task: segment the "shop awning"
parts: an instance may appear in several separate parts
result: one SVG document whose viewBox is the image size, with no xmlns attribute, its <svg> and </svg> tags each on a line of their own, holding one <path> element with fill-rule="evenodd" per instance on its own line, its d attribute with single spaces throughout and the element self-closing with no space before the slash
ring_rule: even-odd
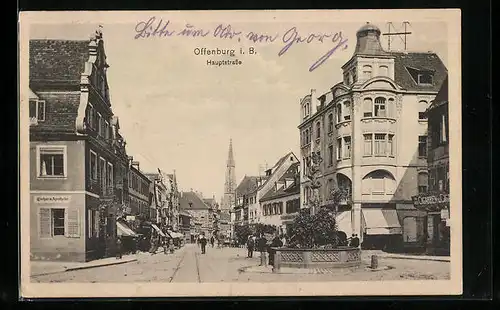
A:
<svg viewBox="0 0 500 310">
<path fill-rule="evenodd" d="M 176 232 L 175 232 L 168 230 L 168 234 L 173 238 L 183 238 L 184 236 L 183 234 Z"/>
<path fill-rule="evenodd" d="M 402 234 L 402 230 L 399 221 L 396 210 L 375 208 L 373 209 L 362 209 L 365 230 L 367 235 L 383 235 Z"/>
<path fill-rule="evenodd" d="M 351 221 L 351 211 L 344 211 L 342 212 L 338 212 L 336 218 L 337 229 L 344 232 L 345 233 L 349 236 L 350 236 L 352 230 Z"/>
<path fill-rule="evenodd" d="M 160 236 L 165 237 L 166 237 L 165 233 L 156 225 L 155 224 L 151 224 L 151 225 L 153 228 Z"/>
<path fill-rule="evenodd" d="M 125 224 L 120 222 L 116 222 L 117 228 L 117 235 L 120 236 L 129 236 L 134 237 L 138 236 L 136 233 Z"/>
</svg>

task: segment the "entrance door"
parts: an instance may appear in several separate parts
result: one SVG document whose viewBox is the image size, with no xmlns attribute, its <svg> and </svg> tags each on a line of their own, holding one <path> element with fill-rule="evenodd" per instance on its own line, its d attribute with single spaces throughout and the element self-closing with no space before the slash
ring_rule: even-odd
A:
<svg viewBox="0 0 500 310">
<path fill-rule="evenodd" d="M 403 221 L 403 239 L 405 243 L 414 243 L 418 241 L 418 235 L 417 230 L 418 232 L 417 225 L 417 221 L 415 217 L 405 217 Z"/>
</svg>

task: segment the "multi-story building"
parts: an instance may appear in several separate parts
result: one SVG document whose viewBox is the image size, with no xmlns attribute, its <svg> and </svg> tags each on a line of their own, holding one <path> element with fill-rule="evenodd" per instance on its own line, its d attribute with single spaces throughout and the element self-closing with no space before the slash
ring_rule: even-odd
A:
<svg viewBox="0 0 500 310">
<path fill-rule="evenodd" d="M 140 170 L 140 166 L 139 162 L 132 161 L 130 166 L 129 173 L 129 214 L 139 221 L 151 221 L 150 215 L 151 216 L 150 208 L 151 204 L 150 189 L 151 180 Z"/>
<path fill-rule="evenodd" d="M 290 234 L 290 226 L 300 210 L 300 163 L 297 161 L 288 168 L 288 169 L 274 185 L 260 200 L 262 210 L 261 223 L 276 226 L 278 229 L 280 234 Z"/>
<path fill-rule="evenodd" d="M 192 220 L 194 224 L 198 227 L 195 232 L 196 234 L 203 233 L 207 236 L 211 235 L 213 231 L 213 212 L 212 208 L 205 203 L 203 197 L 197 193 L 193 191 L 187 192 L 181 192 L 179 199 L 179 204 L 181 212 L 186 211 L 192 216 Z"/>
<path fill-rule="evenodd" d="M 344 79 L 322 95 L 316 95 L 314 91 L 301 100 L 301 122 L 299 126 L 301 141 L 301 159 L 305 168 L 301 174 L 301 206 L 307 208 L 312 191 L 306 176 L 308 159 L 314 151 L 323 159 L 320 165 L 320 196 L 322 205 L 329 206 L 332 188 L 339 187 L 349 193 L 349 198 L 339 210 L 337 220 L 347 234 L 357 233 L 364 242 L 365 246 L 378 244 L 385 247 L 390 241 L 414 243 L 424 234 L 422 213 L 414 208 L 411 197 L 419 191 L 418 179 L 427 176 L 426 150 L 427 132 L 427 120 L 424 112 L 436 95 L 447 73 L 447 69 L 437 55 L 431 52 L 401 52 L 385 51 L 381 46 L 379 28 L 368 23 L 357 31 L 357 43 L 353 56 L 342 67 Z"/>
<path fill-rule="evenodd" d="M 147 173 L 145 174 L 151 182 L 150 185 L 151 198 L 150 209 L 150 219 L 152 223 L 156 223 L 157 226 L 167 228 L 168 224 L 169 226 L 168 217 L 169 209 L 167 185 L 165 183 L 165 179 L 162 172 L 158 169 L 158 173 Z"/>
<path fill-rule="evenodd" d="M 116 217 L 118 208 L 126 203 L 128 159 L 125 150 L 125 142 L 119 131 L 118 119 L 112 112 L 107 79 L 107 64 L 102 33 L 97 30 L 92 38 L 85 40 L 29 40 L 29 80 L 30 94 L 29 105 L 30 127 L 30 200 L 31 252 L 33 259 L 48 259 L 74 261 L 86 261 L 114 254 L 116 239 Z"/>
<path fill-rule="evenodd" d="M 417 209 L 425 211 L 427 215 L 424 219 L 424 227 L 426 231 L 427 239 L 427 249 L 431 251 L 437 251 L 449 253 L 450 249 L 450 204 L 449 195 L 450 191 L 449 170 L 449 131 L 448 102 L 448 79 L 446 78 L 442 85 L 440 90 L 433 102 L 427 110 L 426 115 L 428 118 L 428 147 L 427 160 L 429 173 L 429 177 L 419 181 L 420 190 L 418 195 L 414 196 L 414 204 Z"/>
<path fill-rule="evenodd" d="M 236 189 L 236 204 L 234 209 L 236 225 L 248 225 L 252 227 L 259 223 L 262 223 L 262 218 L 263 210 L 259 201 L 265 195 L 276 186 L 275 183 L 279 181 L 291 166 L 299 161 L 293 152 L 290 152 L 278 160 L 273 167 L 265 171 L 265 176 L 245 176 Z M 238 223 L 238 219 L 242 219 Z"/>
</svg>

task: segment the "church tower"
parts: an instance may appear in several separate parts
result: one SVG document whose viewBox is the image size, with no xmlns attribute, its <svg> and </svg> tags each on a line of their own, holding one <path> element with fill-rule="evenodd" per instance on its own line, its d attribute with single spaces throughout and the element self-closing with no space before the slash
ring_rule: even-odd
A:
<svg viewBox="0 0 500 310">
<path fill-rule="evenodd" d="M 225 181 L 224 190 L 224 194 L 221 206 L 221 211 L 228 211 L 232 208 L 230 207 L 235 203 L 236 187 L 235 164 L 232 143 L 232 138 L 230 140 L 227 163 L 226 168 Z"/>
</svg>

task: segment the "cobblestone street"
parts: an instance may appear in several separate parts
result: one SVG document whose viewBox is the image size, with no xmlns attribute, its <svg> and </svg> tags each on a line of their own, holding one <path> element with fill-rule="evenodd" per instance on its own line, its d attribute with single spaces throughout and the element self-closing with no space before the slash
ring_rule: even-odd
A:
<svg viewBox="0 0 500 310">
<path fill-rule="evenodd" d="M 172 254 L 159 253 L 155 255 L 147 253 L 137 253 L 137 261 L 123 264 L 56 273 L 31 277 L 31 281 L 36 283 L 59 282 L 89 283 L 104 282 L 111 283 L 138 282 L 197 282 L 201 283 L 226 282 L 296 282 L 319 281 L 359 281 L 382 280 L 422 280 L 449 279 L 450 262 L 410 259 L 381 258 L 379 262 L 380 266 L 391 266 L 390 270 L 372 271 L 364 269 L 369 263 L 371 252 L 363 252 L 363 266 L 356 269 L 326 269 L 308 273 L 303 272 L 274 274 L 269 269 L 257 268 L 259 261 L 258 253 L 254 253 L 254 258 L 246 258 L 246 249 L 240 248 L 215 248 L 207 247 L 207 253 L 203 255 L 196 245 L 189 244 Z"/>
</svg>

